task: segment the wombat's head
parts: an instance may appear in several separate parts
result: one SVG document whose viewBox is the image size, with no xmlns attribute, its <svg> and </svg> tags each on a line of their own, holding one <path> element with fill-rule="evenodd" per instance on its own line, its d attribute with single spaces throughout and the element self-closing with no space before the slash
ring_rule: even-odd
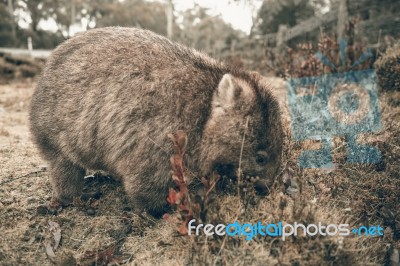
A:
<svg viewBox="0 0 400 266">
<path fill-rule="evenodd" d="M 276 100 L 269 90 L 265 81 L 263 82 L 260 75 L 253 73 L 243 78 L 239 78 L 227 73 L 223 76 L 213 96 L 210 116 L 205 128 L 201 150 L 202 172 L 206 174 L 213 170 L 224 171 L 226 175 L 230 176 L 234 175 L 239 167 L 244 175 L 259 176 L 265 185 L 270 185 L 274 178 L 280 165 L 283 142 L 283 133 L 279 106 Z"/>
</svg>

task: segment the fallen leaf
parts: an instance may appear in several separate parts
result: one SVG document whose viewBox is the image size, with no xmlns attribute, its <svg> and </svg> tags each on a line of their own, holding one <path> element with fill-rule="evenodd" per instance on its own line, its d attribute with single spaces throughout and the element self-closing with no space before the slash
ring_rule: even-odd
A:
<svg viewBox="0 0 400 266">
<path fill-rule="evenodd" d="M 53 248 L 50 243 L 46 243 L 45 246 L 46 253 L 50 260 L 54 261 L 54 260 L 56 257 L 55 252 L 54 254 Z"/>
<path fill-rule="evenodd" d="M 53 247 L 54 251 L 57 250 L 58 247 L 61 240 L 61 229 L 58 223 L 50 221 L 48 222 L 50 227 L 49 228 L 50 232 L 53 234 L 54 240 L 54 245 Z"/>
<path fill-rule="evenodd" d="M 395 247 L 392 251 L 392 253 L 390 257 L 391 263 L 391 265 L 400 265 L 400 257 L 399 252 Z"/>
<path fill-rule="evenodd" d="M 50 221 L 48 223 L 49 227 L 48 227 L 50 234 L 53 237 L 48 239 L 44 245 L 45 245 L 45 249 L 46 253 L 50 260 L 54 262 L 54 260 L 56 257 L 55 252 L 57 249 L 60 243 L 61 239 L 61 229 L 58 223 Z"/>
</svg>

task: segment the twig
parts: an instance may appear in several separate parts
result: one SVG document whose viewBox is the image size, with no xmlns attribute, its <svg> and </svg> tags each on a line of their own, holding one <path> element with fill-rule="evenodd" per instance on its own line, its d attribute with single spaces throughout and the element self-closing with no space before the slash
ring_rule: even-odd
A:
<svg viewBox="0 0 400 266">
<path fill-rule="evenodd" d="M 242 140 L 240 153 L 238 170 L 237 177 L 237 185 L 238 185 L 237 189 L 238 197 L 240 198 L 240 190 L 241 172 L 241 165 L 243 152 L 245 139 L 248 127 L 249 116 L 248 118 L 247 116 L 246 121 L 245 130 L 243 134 L 243 138 Z M 236 219 L 238 218 L 240 214 L 241 202 L 239 199 L 238 213 L 237 211 L 237 214 Z"/>
<path fill-rule="evenodd" d="M 22 178 L 24 178 L 32 174 L 36 174 L 41 173 L 47 171 L 45 170 L 36 170 L 38 171 L 34 171 L 18 177 L 8 180 L 4 181 L 0 183 L 0 186 L 5 184 L 8 183 L 18 180 Z"/>
<path fill-rule="evenodd" d="M 381 35 L 382 29 L 379 30 L 378 40 L 376 52 L 375 58 L 377 58 L 380 53 L 380 47 Z"/>
<path fill-rule="evenodd" d="M 169 153 L 159 144 L 154 141 L 151 137 L 147 136 L 146 137 L 151 141 L 158 147 L 167 154 Z"/>
<path fill-rule="evenodd" d="M 238 184 L 240 180 L 241 170 L 241 166 L 243 151 L 244 147 L 245 137 L 247 132 L 249 117 L 247 117 L 246 121 L 245 130 L 244 132 L 242 141 L 241 146 L 239 161 L 238 172 Z"/>
<path fill-rule="evenodd" d="M 218 253 L 216 257 L 219 257 L 221 252 L 222 252 L 222 248 L 223 249 L 226 242 L 227 235 L 225 233 L 224 238 Z M 213 264 L 216 265 L 216 263 Z"/>
</svg>

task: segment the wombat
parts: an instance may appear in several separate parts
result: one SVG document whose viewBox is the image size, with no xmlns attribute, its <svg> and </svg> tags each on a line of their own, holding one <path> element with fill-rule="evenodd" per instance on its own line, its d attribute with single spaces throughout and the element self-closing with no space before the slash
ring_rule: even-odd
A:
<svg viewBox="0 0 400 266">
<path fill-rule="evenodd" d="M 86 169 L 99 169 L 122 179 L 127 196 L 136 212 L 147 211 L 154 215 L 162 214 L 167 206 L 166 198 L 172 184 L 170 158 L 174 151 L 172 144 L 167 135 L 178 130 L 186 131 L 188 138 L 187 152 L 185 156 L 186 167 L 197 177 L 207 176 L 214 170 L 238 169 L 240 163 L 243 174 L 260 177 L 266 185 L 271 183 L 280 165 L 283 143 L 281 119 L 279 105 L 262 76 L 256 73 L 238 69 L 217 61 L 204 54 L 146 30 L 118 27 L 106 27 L 81 33 L 58 46 L 48 59 L 32 98 L 30 113 L 31 132 L 44 158 L 49 162 L 51 181 L 56 199 L 65 204 L 81 193 Z"/>
</svg>

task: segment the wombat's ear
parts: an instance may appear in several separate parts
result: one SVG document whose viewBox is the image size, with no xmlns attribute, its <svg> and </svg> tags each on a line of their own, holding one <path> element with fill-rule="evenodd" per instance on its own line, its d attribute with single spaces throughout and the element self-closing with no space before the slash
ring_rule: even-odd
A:
<svg viewBox="0 0 400 266">
<path fill-rule="evenodd" d="M 237 80 L 230 74 L 225 74 L 222 78 L 214 95 L 213 100 L 213 107 L 217 109 L 225 110 L 230 108 L 234 106 L 235 104 L 236 99 L 241 95 L 244 88 L 239 84 L 238 80 Z"/>
<path fill-rule="evenodd" d="M 235 90 L 235 86 L 233 76 L 229 74 L 225 74 L 222 78 L 219 84 L 213 100 L 215 105 L 215 107 L 222 107 L 222 108 L 231 106 L 234 104 Z"/>
<path fill-rule="evenodd" d="M 235 106 L 235 102 L 239 100 L 240 98 L 244 98 L 251 99 L 253 94 L 252 90 L 249 85 L 245 82 L 241 80 L 236 78 L 230 74 L 225 74 L 222 78 L 214 95 L 213 100 L 213 107 L 216 109 L 226 110 Z"/>
</svg>

